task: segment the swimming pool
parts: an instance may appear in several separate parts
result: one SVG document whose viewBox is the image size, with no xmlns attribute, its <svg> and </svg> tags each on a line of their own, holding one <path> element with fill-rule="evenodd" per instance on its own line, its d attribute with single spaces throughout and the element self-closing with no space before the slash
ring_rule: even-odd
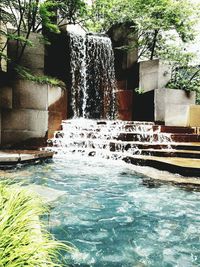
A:
<svg viewBox="0 0 200 267">
<path fill-rule="evenodd" d="M 128 165 L 118 160 L 108 160 L 71 156 L 63 158 L 55 158 L 52 162 L 29 166 L 18 170 L 6 172 L 7 178 L 23 179 L 24 183 L 42 185 L 63 193 L 53 204 L 49 219 L 49 228 L 57 239 L 70 241 L 78 248 L 79 252 L 73 254 L 69 259 L 71 266 L 120 267 L 141 267 L 200 266 L 200 192 L 188 191 L 169 185 L 149 188 L 143 184 L 144 176 L 137 173 Z"/>
</svg>

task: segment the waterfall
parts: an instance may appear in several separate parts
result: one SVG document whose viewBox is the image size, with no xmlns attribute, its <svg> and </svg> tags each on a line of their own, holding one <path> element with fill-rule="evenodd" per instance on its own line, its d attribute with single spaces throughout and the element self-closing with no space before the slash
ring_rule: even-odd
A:
<svg viewBox="0 0 200 267">
<path fill-rule="evenodd" d="M 169 146 L 172 142 L 170 133 L 162 133 L 160 129 L 151 122 L 133 122 L 114 120 L 94 120 L 79 118 L 80 119 L 75 119 L 63 121 L 62 126 L 62 130 L 55 132 L 54 138 L 50 140 L 48 150 L 54 151 L 59 157 L 75 155 L 80 156 L 95 156 L 101 158 L 106 158 L 118 159 L 123 158 L 128 155 L 136 155 L 140 154 L 142 150 L 141 147 L 151 145 L 158 145 L 170 148 Z"/>
<path fill-rule="evenodd" d="M 74 33 L 70 33 L 71 64 L 71 76 L 72 80 L 71 93 L 71 103 L 74 117 L 77 118 L 81 117 L 85 118 L 102 119 L 100 118 L 109 119 L 114 119 L 116 111 L 116 101 L 115 96 L 116 88 L 114 64 L 114 53 L 113 53 L 111 40 L 106 36 L 90 34 L 80 35 Z"/>
</svg>

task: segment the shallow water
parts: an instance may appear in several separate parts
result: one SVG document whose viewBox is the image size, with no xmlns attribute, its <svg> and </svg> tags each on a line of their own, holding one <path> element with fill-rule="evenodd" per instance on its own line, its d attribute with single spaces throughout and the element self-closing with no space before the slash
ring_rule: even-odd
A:
<svg viewBox="0 0 200 267">
<path fill-rule="evenodd" d="M 79 158 L 71 157 L 63 159 L 55 159 L 53 162 L 30 166 L 24 169 L 6 172 L 6 176 L 18 179 L 22 179 L 25 183 L 43 185 L 66 193 L 55 201 L 49 219 L 49 226 L 51 231 L 57 239 L 71 241 L 80 251 L 73 254 L 70 260 L 71 266 L 120 267 L 172 267 L 176 266 L 181 267 L 200 266 L 200 192 L 188 192 L 176 187 L 163 185 L 159 187 L 149 188 L 143 185 L 143 176 L 135 173 L 130 166 L 118 161 L 100 160 L 93 158 Z"/>
</svg>

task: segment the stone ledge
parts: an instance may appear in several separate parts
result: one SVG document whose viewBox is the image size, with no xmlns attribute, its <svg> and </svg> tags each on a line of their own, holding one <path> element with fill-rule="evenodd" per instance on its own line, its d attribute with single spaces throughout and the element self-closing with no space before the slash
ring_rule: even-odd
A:
<svg viewBox="0 0 200 267">
<path fill-rule="evenodd" d="M 4 169 L 12 167 L 14 167 L 18 164 L 20 163 L 20 164 L 37 161 L 39 160 L 50 159 L 52 158 L 54 153 L 49 151 L 28 150 L 1 150 L 0 153 L 0 169 Z"/>
<path fill-rule="evenodd" d="M 171 173 L 175 173 L 179 174 L 183 176 L 191 177 L 200 177 L 200 159 L 180 158 L 172 157 L 168 158 L 164 157 L 146 156 L 142 155 L 134 155 L 132 156 L 125 156 L 123 159 L 125 162 L 137 165 L 153 167 L 159 170 L 168 171 Z"/>
</svg>

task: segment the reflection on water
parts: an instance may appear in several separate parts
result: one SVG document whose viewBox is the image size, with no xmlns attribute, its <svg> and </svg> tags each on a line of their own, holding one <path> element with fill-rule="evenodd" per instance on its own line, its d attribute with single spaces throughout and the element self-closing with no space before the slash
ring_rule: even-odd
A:
<svg viewBox="0 0 200 267">
<path fill-rule="evenodd" d="M 49 220 L 49 227 L 57 239 L 71 241 L 80 251 L 73 254 L 70 260 L 72 266 L 123 267 L 149 267 L 200 266 L 200 192 L 188 192 L 172 186 L 164 186 L 148 188 L 143 185 L 143 177 L 137 174 L 126 165 L 118 161 L 114 161 L 91 159 L 70 158 L 65 160 L 57 159 L 52 163 L 27 167 L 22 170 L 6 172 L 5 176 L 23 180 L 25 183 L 43 185 L 64 192 L 54 203 Z"/>
</svg>

